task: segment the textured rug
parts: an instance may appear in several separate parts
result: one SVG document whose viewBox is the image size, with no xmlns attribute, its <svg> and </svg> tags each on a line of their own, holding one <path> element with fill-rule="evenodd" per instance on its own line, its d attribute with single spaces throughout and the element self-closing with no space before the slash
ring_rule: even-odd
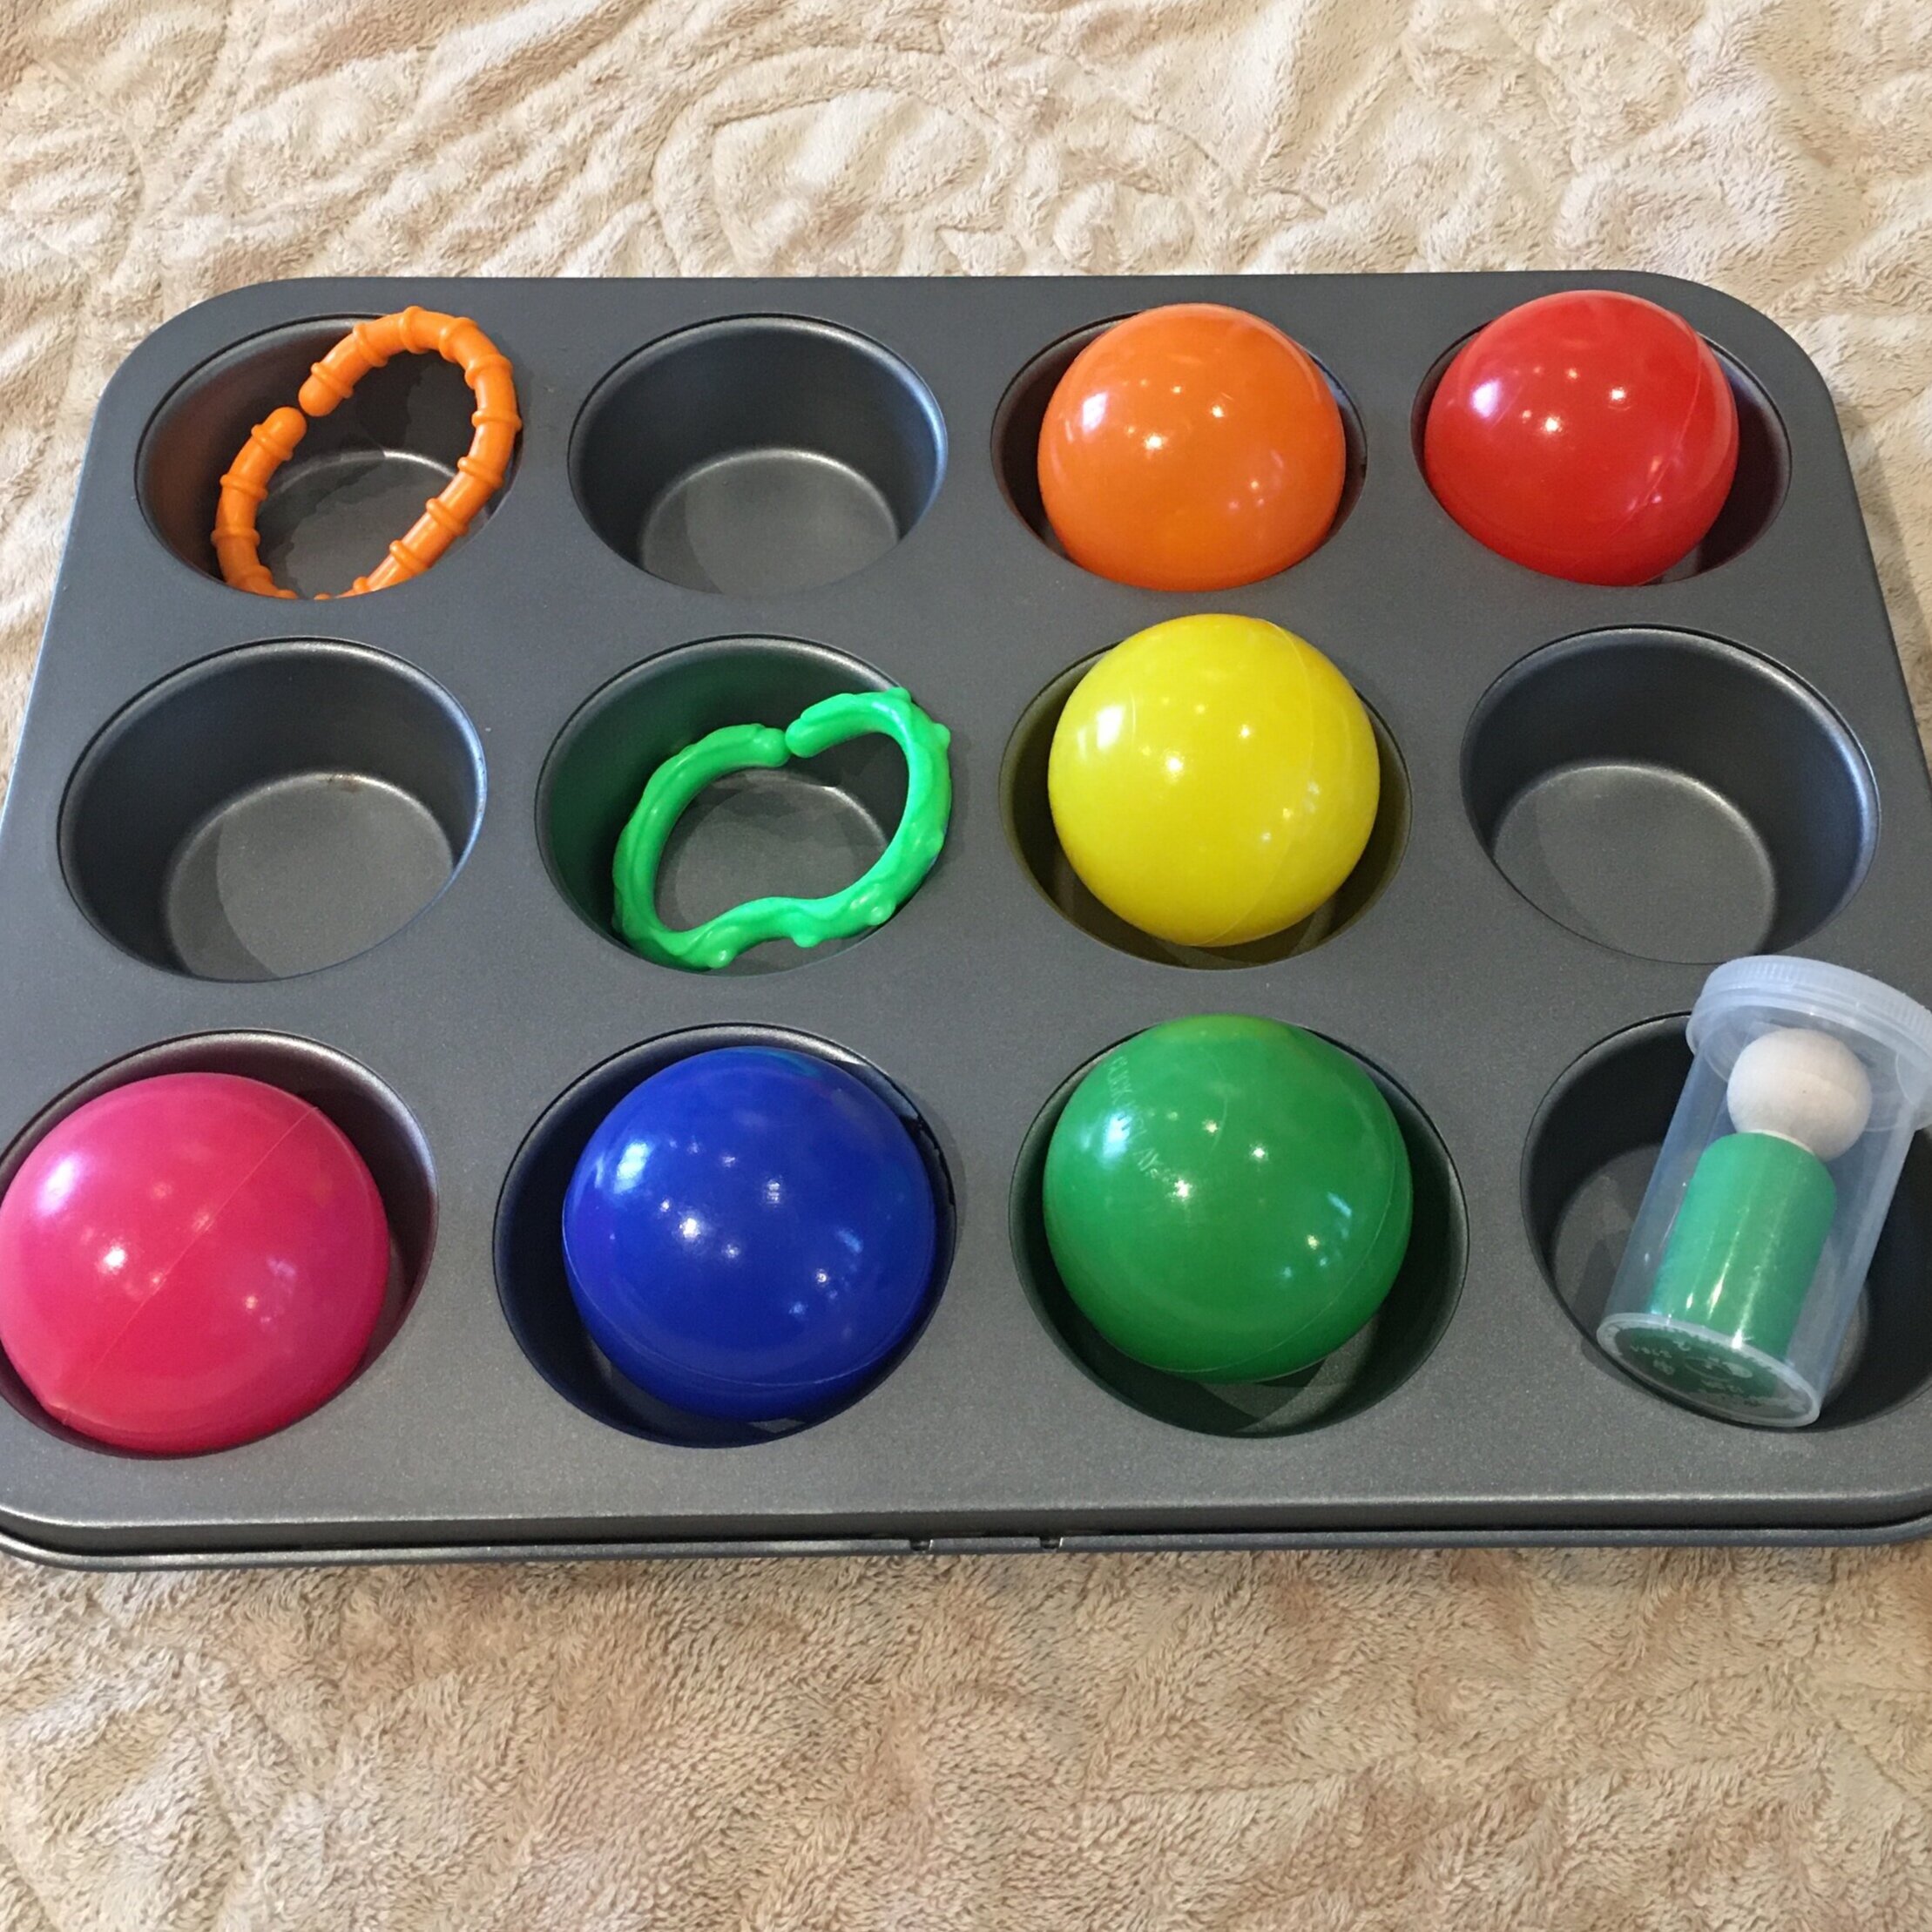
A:
<svg viewBox="0 0 1932 1932">
<path fill-rule="evenodd" d="M 1584 1554 L 727 1563 L 96 1579 L 0 1562 L 0 1924 L 36 1932 L 162 1929 L 1006 1929 L 1859 1928 L 1932 1924 L 1932 1551 L 1841 1555 Z M 1919 0 L 709 0 L 635 10 L 591 0 L 459 0 L 435 9 L 338 0 L 11 0 L 0 10 L 0 767 L 10 753 L 93 400 L 120 357 L 170 313 L 233 284 L 310 272 L 907 274 L 1636 266 L 1710 280 L 1777 316 L 1815 356 L 1836 395 L 1921 718 L 1932 712 L 1932 11 Z"/>
</svg>

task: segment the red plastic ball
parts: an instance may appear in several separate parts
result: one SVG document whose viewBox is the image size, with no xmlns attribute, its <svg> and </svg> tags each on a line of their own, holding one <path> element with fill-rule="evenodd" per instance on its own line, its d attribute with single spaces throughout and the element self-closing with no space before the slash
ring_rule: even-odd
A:
<svg viewBox="0 0 1932 1932">
<path fill-rule="evenodd" d="M 1210 591 L 1248 584 L 1286 569 L 1321 544 L 1334 524 L 1346 477 L 1346 442 L 1340 409 L 1320 366 L 1287 335 L 1255 315 L 1213 304 L 1179 304 L 1145 311 L 1109 328 L 1079 353 L 1055 389 L 1042 427 L 1037 459 L 1042 500 L 1053 530 L 1074 562 L 1114 581 L 1159 590 Z"/>
<path fill-rule="evenodd" d="M 1739 436 L 1735 402 L 1720 364 L 1706 341 L 1683 319 L 1639 297 L 1604 291 L 1572 291 L 1544 297 L 1509 312 L 1473 337 L 1452 361 L 1429 407 L 1424 437 L 1424 469 L 1437 498 L 1463 527 L 1492 550 L 1537 571 L 1591 584 L 1637 584 L 1652 580 L 1696 549 L 1719 515 L 1735 476 Z"/>
<path fill-rule="evenodd" d="M 233 1076 L 191 1072 L 135 1081 L 87 1102 L 44 1135 L 0 1200 L 0 1344 L 29 1389 L 51 1415 L 84 1435 L 125 1449 L 174 1456 L 232 1447 L 287 1425 L 329 1399 L 362 1361 L 382 1307 L 390 1253 L 387 1221 L 374 1178 L 344 1134 L 311 1104 L 275 1086 Z"/>
</svg>

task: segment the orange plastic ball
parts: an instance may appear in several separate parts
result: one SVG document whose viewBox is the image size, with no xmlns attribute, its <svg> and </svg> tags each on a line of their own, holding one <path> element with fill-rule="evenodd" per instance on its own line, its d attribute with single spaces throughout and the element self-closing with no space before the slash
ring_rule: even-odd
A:
<svg viewBox="0 0 1932 1932">
<path fill-rule="evenodd" d="M 1040 435 L 1037 469 L 1044 505 L 1054 531 L 1074 562 L 1111 580 L 1156 590 L 1209 591 L 1250 584 L 1294 564 L 1321 544 L 1335 520 L 1345 479 L 1346 443 L 1340 409 L 1319 365 L 1287 335 L 1255 315 L 1215 304 L 1179 304 L 1145 311 L 1111 328 L 1080 352 L 1052 394 Z"/>
</svg>

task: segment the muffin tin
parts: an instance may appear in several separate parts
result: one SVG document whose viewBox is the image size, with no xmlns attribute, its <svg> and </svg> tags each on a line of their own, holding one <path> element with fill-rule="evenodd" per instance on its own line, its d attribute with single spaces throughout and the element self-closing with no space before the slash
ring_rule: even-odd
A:
<svg viewBox="0 0 1932 1932">
<path fill-rule="evenodd" d="M 392 1307 L 373 1359 L 331 1403 L 276 1436 L 206 1457 L 144 1460 L 65 1435 L 0 1368 L 0 1530 L 22 1552 L 95 1565 L 579 1552 L 1648 1540 L 1864 1541 L 1932 1528 L 1932 1152 L 1915 1152 L 1871 1276 L 1860 1347 L 1820 1425 L 1793 1435 L 1739 1429 L 1669 1405 L 1609 1366 L 1587 1336 L 1687 1062 L 1682 1023 L 1711 961 L 1765 947 L 1811 951 L 1932 997 L 1932 797 L 1828 394 L 1803 353 L 1763 316 L 1708 288 L 1643 275 L 1481 275 L 1003 281 L 293 281 L 238 290 L 177 317 L 132 355 L 100 403 L 0 835 L 0 1182 L 52 1118 L 118 1078 L 179 1066 L 249 1071 L 314 1097 L 370 1159 L 395 1233 Z M 926 1327 L 881 1382 L 832 1417 L 773 1441 L 674 1441 L 602 1373 L 568 1302 L 556 1231 L 564 1180 L 596 1117 L 646 1070 L 706 1044 L 784 1039 L 853 1065 L 909 1118 L 949 1208 L 944 1280 Z M 1373 1329 L 1294 1383 L 1212 1390 L 1136 1369 L 1083 1325 L 1052 1273 L 1037 1202 L 1045 1137 L 1079 1070 L 1130 1033 L 1171 1016 L 1228 1010 L 1294 1020 L 1360 1055 L 1395 1104 L 1418 1183 L 1410 1258 Z M 1275 619 L 1320 645 L 1372 706 L 1385 767 L 1382 817 L 1355 877 L 1304 928 L 1228 954 L 1173 949 L 1110 920 L 1065 866 L 1044 799 L 1051 726 L 1083 663 L 1150 622 L 1213 607 Z M 1478 547 L 1434 503 L 1414 454 L 1429 388 L 1458 341 L 1515 302 L 1580 284 L 1631 289 L 1683 313 L 1724 356 L 1745 429 L 1738 485 L 1700 554 L 1648 588 L 1600 590 L 1537 577 Z M 1211 597 L 1139 591 L 1086 575 L 1053 549 L 1030 457 L 1050 386 L 1098 325 L 1176 299 L 1232 302 L 1280 324 L 1321 360 L 1345 405 L 1351 482 L 1327 544 L 1280 577 Z M 650 766 L 716 723 L 787 720 L 828 692 L 902 683 L 954 733 L 955 819 L 936 872 L 884 929 L 813 954 L 767 946 L 713 976 L 647 964 L 610 936 L 610 848 Z M 220 470 L 350 319 L 415 303 L 472 315 L 513 360 L 525 425 L 510 482 L 459 545 L 421 580 L 344 603 L 268 601 L 221 584 L 207 544 Z M 260 512 L 266 560 L 304 591 L 345 587 L 409 522 L 467 442 L 469 399 L 457 370 L 422 357 L 390 363 L 317 429 Z M 827 891 L 863 869 L 903 801 L 897 753 L 869 739 L 814 764 L 721 785 L 681 827 L 662 902 L 682 922 L 759 890 Z"/>
</svg>

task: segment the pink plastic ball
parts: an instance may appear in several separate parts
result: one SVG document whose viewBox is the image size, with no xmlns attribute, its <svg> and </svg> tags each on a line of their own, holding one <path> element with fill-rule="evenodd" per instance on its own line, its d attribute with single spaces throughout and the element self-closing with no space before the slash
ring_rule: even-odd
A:
<svg viewBox="0 0 1932 1932">
<path fill-rule="evenodd" d="M 97 1441 L 143 1452 L 184 1455 L 235 1446 L 291 1423 L 334 1395 L 362 1361 L 382 1307 L 389 1260 L 388 1231 L 381 1197 L 368 1168 L 343 1133 L 313 1105 L 275 1086 L 233 1076 L 192 1072 L 135 1081 L 87 1102 L 44 1135 L 0 1200 L 0 1345 L 31 1394 L 57 1421 Z"/>
</svg>

